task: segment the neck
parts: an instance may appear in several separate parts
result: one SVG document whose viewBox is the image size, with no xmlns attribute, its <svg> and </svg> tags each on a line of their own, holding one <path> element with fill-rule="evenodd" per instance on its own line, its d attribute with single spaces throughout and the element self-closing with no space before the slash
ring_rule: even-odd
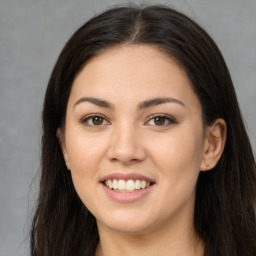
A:
<svg viewBox="0 0 256 256">
<path fill-rule="evenodd" d="M 180 225 L 173 225 L 171 229 L 167 224 L 165 227 L 159 227 L 158 230 L 136 234 L 130 234 L 118 232 L 113 230 L 109 230 L 102 228 L 99 229 L 100 241 L 97 248 L 95 256 L 131 256 L 129 255 L 138 256 L 150 256 L 161 255 L 184 256 L 203 256 L 204 247 L 202 242 L 195 234 L 193 227 L 193 225 L 189 225 L 181 227 Z"/>
</svg>

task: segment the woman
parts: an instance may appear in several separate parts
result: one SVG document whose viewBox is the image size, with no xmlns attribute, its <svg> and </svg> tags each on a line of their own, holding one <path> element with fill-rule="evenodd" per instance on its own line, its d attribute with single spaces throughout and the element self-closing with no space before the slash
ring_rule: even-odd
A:
<svg viewBox="0 0 256 256">
<path fill-rule="evenodd" d="M 145 8 L 129 7 L 116 8 L 105 12 L 84 24 L 69 40 L 60 55 L 51 76 L 46 93 L 43 112 L 42 169 L 39 197 L 31 232 L 31 255 L 94 255 L 98 256 L 115 255 L 233 255 L 256 255 L 255 199 L 256 189 L 255 161 L 245 129 L 228 69 L 218 48 L 206 32 L 186 16 L 170 8 L 159 6 L 150 6 Z"/>
</svg>

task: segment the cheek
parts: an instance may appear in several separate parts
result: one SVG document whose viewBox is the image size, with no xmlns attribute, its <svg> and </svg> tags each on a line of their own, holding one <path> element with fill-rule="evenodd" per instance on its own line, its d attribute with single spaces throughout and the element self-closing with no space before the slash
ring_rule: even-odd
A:
<svg viewBox="0 0 256 256">
<path fill-rule="evenodd" d="M 104 136 L 94 135 L 89 135 L 84 132 L 81 128 L 67 127 L 66 132 L 66 147 L 68 155 L 68 159 L 70 164 L 71 174 L 74 186 L 79 196 L 85 205 L 89 205 L 93 204 L 92 200 L 94 191 L 98 184 L 100 167 L 102 157 L 106 154 L 106 138 L 104 141 Z"/>
<path fill-rule="evenodd" d="M 174 133 L 164 138 L 160 139 L 159 138 L 152 142 L 151 147 L 153 151 L 152 155 L 156 155 L 155 160 L 159 159 L 159 162 L 165 164 L 167 169 L 169 165 L 169 167 L 182 165 L 183 166 L 190 166 L 192 167 L 199 164 L 201 158 L 202 146 L 201 137 L 194 133 L 181 132 L 177 133 Z"/>
<path fill-rule="evenodd" d="M 71 147 L 69 147 L 69 156 L 71 168 L 71 174 L 74 186 L 77 193 L 81 200 L 89 209 L 93 209 L 96 207 L 95 202 L 94 193 L 95 195 L 95 188 L 98 184 L 97 185 L 99 154 L 100 147 L 92 144 L 91 143 L 80 138 L 79 140 L 72 140 Z"/>
<path fill-rule="evenodd" d="M 104 151 L 104 146 L 103 148 L 104 143 L 98 138 L 94 136 L 89 136 L 82 132 L 78 130 L 71 131 L 67 133 L 66 140 L 67 150 L 68 156 L 72 171 L 80 175 L 86 175 L 94 172 L 97 166 L 97 164 Z"/>
<path fill-rule="evenodd" d="M 160 178 L 165 186 L 165 190 L 168 191 L 172 190 L 172 193 L 178 194 L 187 189 L 191 192 L 194 188 L 199 174 L 201 161 L 202 143 L 201 133 L 196 131 L 194 132 L 184 126 L 184 129 L 180 129 L 179 132 L 173 132 L 170 136 L 157 141 L 159 143 L 154 142 L 151 145 L 152 150 L 151 153 L 152 158 L 160 173 Z"/>
<path fill-rule="evenodd" d="M 163 218 L 175 213 L 181 209 L 188 208 L 192 209 L 194 204 L 195 190 L 199 172 L 200 162 L 200 148 L 193 137 L 183 136 L 178 139 L 178 135 L 175 139 L 170 139 L 169 141 L 165 141 L 165 145 L 160 153 L 154 146 L 151 148 L 155 148 L 155 156 L 154 160 L 158 170 L 159 170 L 159 178 L 161 186 L 159 188 L 161 196 L 158 203 L 161 205 L 160 209 L 166 209 L 161 214 Z"/>
</svg>

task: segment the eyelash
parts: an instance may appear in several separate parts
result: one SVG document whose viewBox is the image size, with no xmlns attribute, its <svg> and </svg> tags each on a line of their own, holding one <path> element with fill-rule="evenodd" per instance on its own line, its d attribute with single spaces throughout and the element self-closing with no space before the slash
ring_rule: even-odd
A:
<svg viewBox="0 0 256 256">
<path fill-rule="evenodd" d="M 155 120 L 156 122 L 156 118 L 160 118 L 159 117 L 164 119 L 164 124 L 162 125 L 151 125 L 153 126 L 166 127 L 172 124 L 176 124 L 177 122 L 174 118 L 168 115 L 164 114 L 157 114 L 150 116 L 147 122 L 145 123 L 150 123 L 148 122 L 153 121 Z M 165 124 L 167 120 L 168 124 Z"/>
<path fill-rule="evenodd" d="M 99 114 L 90 114 L 92 115 L 85 116 L 85 117 L 81 119 L 81 122 L 85 125 L 91 127 L 97 127 L 98 125 L 98 127 L 102 126 L 107 124 L 96 125 L 94 124 L 89 124 L 88 121 L 93 119 L 94 118 L 100 118 L 104 121 L 102 122 L 107 122 L 109 124 L 110 122 L 103 116 Z"/>
<path fill-rule="evenodd" d="M 166 127 L 172 124 L 174 124 L 178 122 L 172 117 L 168 115 L 164 114 L 156 114 L 151 116 L 150 116 L 146 122 L 146 124 L 148 124 L 151 126 L 162 127 Z M 109 125 L 110 123 L 105 117 L 100 114 L 90 114 L 92 115 L 85 116 L 85 117 L 81 119 L 81 122 L 87 126 L 92 127 L 100 127 L 105 125 Z M 88 123 L 90 119 L 92 121 L 93 118 L 101 118 L 103 122 L 103 124 L 96 125 L 94 124 L 90 124 Z M 156 118 L 160 118 L 164 119 L 164 124 L 160 125 L 149 124 L 150 121 L 156 121 Z M 167 124 L 166 125 L 166 120 L 169 123 Z"/>
</svg>

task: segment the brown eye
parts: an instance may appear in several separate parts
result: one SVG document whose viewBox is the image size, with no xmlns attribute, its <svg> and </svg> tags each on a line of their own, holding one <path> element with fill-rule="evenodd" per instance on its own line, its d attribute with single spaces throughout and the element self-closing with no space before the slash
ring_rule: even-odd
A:
<svg viewBox="0 0 256 256">
<path fill-rule="evenodd" d="M 96 116 L 94 117 L 92 117 L 92 121 L 93 125 L 102 125 L 104 120 L 102 117 Z"/>
<path fill-rule="evenodd" d="M 107 120 L 101 116 L 95 115 L 91 116 L 89 116 L 83 119 L 82 122 L 83 123 L 87 126 L 102 126 L 110 123 Z"/>
<path fill-rule="evenodd" d="M 166 121 L 166 118 L 162 117 L 155 117 L 154 120 L 155 125 L 164 125 Z"/>
<path fill-rule="evenodd" d="M 157 116 L 153 116 L 147 123 L 148 125 L 155 126 L 167 126 L 173 124 L 177 123 L 176 122 L 175 119 L 170 116 L 164 115 L 155 115 Z"/>
</svg>

